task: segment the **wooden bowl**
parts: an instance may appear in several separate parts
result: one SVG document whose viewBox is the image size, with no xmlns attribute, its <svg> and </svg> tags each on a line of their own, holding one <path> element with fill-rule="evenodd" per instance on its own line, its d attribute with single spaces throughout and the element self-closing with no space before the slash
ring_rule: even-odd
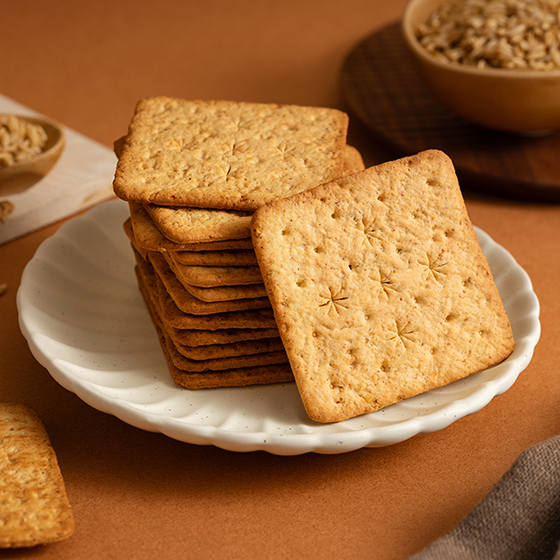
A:
<svg viewBox="0 0 560 560">
<path fill-rule="evenodd" d="M 43 118 L 15 115 L 18 118 L 42 126 L 47 135 L 47 141 L 42 151 L 31 159 L 5 167 L 0 168 L 0 181 L 19 175 L 27 175 L 39 177 L 45 176 L 52 168 L 59 158 L 64 148 L 65 142 L 65 135 L 62 126 L 57 123 Z"/>
<path fill-rule="evenodd" d="M 458 63 L 448 63 L 437 60 L 420 44 L 415 35 L 415 30 L 420 23 L 426 21 L 431 12 L 444 2 L 442 0 L 411 0 L 405 10 L 401 24 L 403 35 L 407 45 L 418 64 L 420 72 L 426 84 L 437 98 L 451 110 L 466 120 L 487 128 L 505 131 L 529 134 L 543 134 L 560 129 L 560 70 L 545 71 L 527 70 L 510 70 L 494 68 L 480 69 Z"/>
</svg>

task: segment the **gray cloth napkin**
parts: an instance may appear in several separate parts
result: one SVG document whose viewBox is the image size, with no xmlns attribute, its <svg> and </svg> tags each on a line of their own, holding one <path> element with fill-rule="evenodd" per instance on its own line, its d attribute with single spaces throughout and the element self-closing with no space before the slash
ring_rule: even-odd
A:
<svg viewBox="0 0 560 560">
<path fill-rule="evenodd" d="M 560 560 L 560 435 L 525 450 L 508 471 L 489 493 L 459 525 L 409 560 Z"/>
</svg>

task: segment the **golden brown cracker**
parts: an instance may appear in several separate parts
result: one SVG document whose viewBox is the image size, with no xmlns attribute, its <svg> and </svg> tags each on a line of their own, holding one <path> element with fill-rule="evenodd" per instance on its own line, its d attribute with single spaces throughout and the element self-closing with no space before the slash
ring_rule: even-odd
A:
<svg viewBox="0 0 560 560">
<path fill-rule="evenodd" d="M 197 266 L 239 266 L 243 267 L 248 266 L 258 266 L 254 250 L 235 250 L 213 251 L 177 251 L 173 253 L 176 262 L 186 265 Z"/>
<path fill-rule="evenodd" d="M 292 382 L 294 379 L 289 363 L 273 364 L 259 366 L 233 368 L 228 370 L 194 373 L 179 369 L 172 360 L 169 349 L 169 343 L 158 326 L 158 334 L 160 342 L 171 376 L 177 385 L 192 390 L 213 388 L 236 387 Z"/>
<path fill-rule="evenodd" d="M 193 285 L 187 282 L 180 268 L 173 260 L 171 255 L 166 252 L 163 255 L 169 267 L 178 280 L 185 288 L 189 292 L 196 298 L 202 301 L 209 302 L 214 302 L 260 298 L 266 297 L 267 293 L 263 283 L 251 284 L 226 285 L 213 287 L 201 287 Z"/>
<path fill-rule="evenodd" d="M 145 209 L 151 218 L 154 224 L 166 238 L 178 243 L 197 243 L 250 238 L 250 226 L 252 213 L 232 210 L 224 210 L 205 208 L 166 207 L 153 204 L 144 204 Z"/>
<path fill-rule="evenodd" d="M 249 341 L 256 341 L 280 337 L 276 326 L 269 328 L 247 328 L 239 321 L 242 326 L 229 328 L 215 328 L 219 323 L 214 319 L 215 315 L 203 316 L 191 316 L 192 326 L 177 328 L 164 319 L 164 308 L 161 304 L 157 286 L 147 284 L 140 270 L 140 266 L 136 266 L 135 270 L 137 274 L 138 284 L 145 298 L 149 297 L 152 304 L 156 310 L 162 326 L 176 344 L 185 347 L 186 352 L 191 351 L 189 357 L 196 359 L 195 354 L 200 356 L 202 352 L 210 353 L 211 348 L 201 349 L 205 346 L 228 345 L 234 343 Z M 249 344 L 245 345 L 245 353 L 256 353 L 259 343 L 255 343 L 252 348 Z M 229 355 L 242 353 L 242 348 L 238 348 L 234 351 L 230 351 Z M 207 317 L 210 320 L 204 321 Z M 214 351 L 213 356 L 217 355 Z"/>
<path fill-rule="evenodd" d="M 207 360 L 248 356 L 258 354 L 266 354 L 282 352 L 281 360 L 278 353 L 274 358 L 274 362 L 268 357 L 266 363 L 282 363 L 287 362 L 287 357 L 285 354 L 281 339 L 277 336 L 273 338 L 251 339 L 241 339 L 237 341 L 227 342 L 219 342 L 202 345 L 191 346 L 180 342 L 167 328 L 166 332 L 180 354 L 191 360 L 205 361 Z M 260 365 L 264 364 L 265 360 L 252 364 L 253 365 Z M 222 331 L 215 331 L 219 334 Z M 219 369 L 226 369 L 222 367 Z M 163 324 L 160 325 L 164 328 Z"/>
<path fill-rule="evenodd" d="M 175 384 L 188 389 L 220 388 L 227 387 L 239 387 L 251 385 L 279 383 L 293 381 L 293 376 L 289 363 L 275 363 L 264 365 L 257 365 L 246 367 L 237 367 L 226 369 L 197 372 L 182 369 L 177 366 L 177 351 L 170 338 L 162 327 L 157 314 L 150 312 L 153 324 L 156 330 L 161 349 L 166 361 L 169 372 Z"/>
<path fill-rule="evenodd" d="M 139 282 L 143 283 L 160 311 L 160 315 L 163 323 L 176 329 L 192 331 L 196 329 L 203 330 L 245 330 L 252 329 L 260 333 L 266 332 L 267 336 L 254 336 L 258 338 L 269 338 L 278 335 L 273 313 L 270 308 L 262 309 L 232 311 L 219 313 L 197 314 L 185 313 L 179 309 L 163 285 L 161 279 L 155 272 L 151 264 L 143 259 L 137 259 L 137 265 L 135 269 L 140 278 Z"/>
<path fill-rule="evenodd" d="M 142 205 L 137 203 L 129 203 L 130 217 L 125 224 L 125 228 L 131 227 L 137 246 L 146 250 L 159 251 L 210 251 L 214 250 L 218 251 L 234 249 L 252 249 L 252 244 L 251 239 L 228 240 L 204 243 L 176 243 L 166 238 L 154 224 L 150 217 Z"/>
<path fill-rule="evenodd" d="M 287 361 L 282 344 L 277 332 L 275 338 L 250 339 L 251 336 L 257 336 L 258 329 L 238 329 L 211 331 L 192 330 L 187 332 L 177 329 L 170 328 L 162 322 L 157 302 L 140 279 L 139 289 L 150 313 L 171 341 L 175 349 L 181 356 L 180 358 L 173 350 L 172 354 L 174 362 L 182 369 L 186 369 L 190 371 L 204 371 L 208 369 L 228 369 L 232 367 L 246 367 L 250 365 L 262 365 L 270 363 L 279 363 Z M 271 354 L 267 356 L 249 359 L 248 356 L 256 354 Z M 232 358 L 224 362 L 216 362 L 216 359 Z M 203 341 L 197 340 L 199 336 L 206 337 Z M 192 364 L 193 361 L 199 361 L 199 364 Z M 193 341 L 189 335 L 195 336 Z M 240 358 L 237 362 L 233 358 Z"/>
<path fill-rule="evenodd" d="M 221 301 L 203 301 L 192 295 L 177 278 L 169 266 L 163 255 L 159 252 L 151 251 L 149 255 L 150 262 L 161 280 L 164 287 L 179 309 L 186 313 L 198 315 L 202 315 L 235 311 L 263 309 L 270 308 L 270 302 L 268 297 L 261 297 Z"/>
<path fill-rule="evenodd" d="M 232 210 L 223 210 L 207 208 L 177 207 L 168 207 L 151 204 L 144 204 L 144 207 L 155 225 L 166 238 L 178 243 L 193 243 L 250 238 L 251 234 L 251 221 L 252 213 Z M 356 148 L 346 145 L 345 149 L 344 174 L 350 174 L 364 169 L 364 163 L 360 153 Z"/>
<path fill-rule="evenodd" d="M 446 384 L 504 360 L 514 348 L 510 324 L 465 207 L 451 160 L 441 152 L 433 150 L 368 169 L 257 210 L 253 219 L 253 242 L 286 351 L 304 404 L 312 420 L 332 422 L 370 412 L 412 396 Z"/>
<path fill-rule="evenodd" d="M 246 267 L 239 267 L 197 266 L 183 264 L 176 258 L 175 253 L 168 252 L 166 255 L 172 269 L 181 281 L 191 286 L 206 287 L 235 286 L 249 284 L 255 284 L 264 282 L 258 266 Z"/>
<path fill-rule="evenodd" d="M 74 530 L 74 520 L 55 452 L 51 444 L 45 428 L 35 411 L 25 404 L 2 403 L 0 410 L 0 548 L 27 547 L 60 541 L 69 538 Z"/>
<path fill-rule="evenodd" d="M 114 180 L 114 192 L 124 200 L 163 205 L 252 211 L 268 201 L 306 190 L 342 175 L 348 122 L 348 115 L 336 109 L 275 104 L 222 101 L 193 101 L 162 97 L 153 97 L 139 101 L 120 152 Z"/>
</svg>

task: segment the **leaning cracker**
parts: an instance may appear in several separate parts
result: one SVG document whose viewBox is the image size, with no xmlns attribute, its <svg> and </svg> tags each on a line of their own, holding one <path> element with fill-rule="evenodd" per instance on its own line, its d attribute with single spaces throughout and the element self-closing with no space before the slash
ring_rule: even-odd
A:
<svg viewBox="0 0 560 560">
<path fill-rule="evenodd" d="M 192 101 L 162 97 L 142 99 L 138 103 L 120 152 L 114 180 L 114 194 L 125 200 L 169 206 L 184 206 L 252 211 L 269 201 L 303 191 L 342 175 L 343 171 L 348 116 L 337 109 L 257 103 L 242 103 L 227 101 Z"/>
<path fill-rule="evenodd" d="M 74 520 L 55 452 L 52 447 L 44 426 L 34 410 L 23 404 L 0 404 L 0 548 L 27 547 L 60 541 L 69 538 L 74 530 Z"/>
<path fill-rule="evenodd" d="M 511 326 L 467 213 L 450 158 L 437 151 L 427 151 L 415 156 L 384 164 L 257 210 L 253 219 L 253 243 L 304 406 L 312 419 L 321 422 L 338 421 L 372 411 L 461 378 L 504 360 L 514 350 Z"/>
</svg>

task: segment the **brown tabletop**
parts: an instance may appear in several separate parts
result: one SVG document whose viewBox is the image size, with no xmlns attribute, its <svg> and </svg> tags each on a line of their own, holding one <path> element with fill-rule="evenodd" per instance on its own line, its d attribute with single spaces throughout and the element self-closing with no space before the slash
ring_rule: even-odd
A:
<svg viewBox="0 0 560 560">
<path fill-rule="evenodd" d="M 284 457 L 262 452 L 234 453 L 211 446 L 196 446 L 140 430 L 93 408 L 56 383 L 32 355 L 17 323 L 16 294 L 23 269 L 41 243 L 61 225 L 55 224 L 0 247 L 0 282 L 9 286 L 0 300 L 0 401 L 27 403 L 35 408 L 45 424 L 57 454 L 76 521 L 75 534 L 67 541 L 45 547 L 4 552 L 2 558 L 34 557 L 79 560 L 87 558 L 314 558 L 346 558 L 405 559 L 453 527 L 492 487 L 523 449 L 560 432 L 560 343 L 558 280 L 560 273 L 560 207 L 491 196 L 464 191 L 471 220 L 508 249 L 530 276 L 541 305 L 542 336 L 531 363 L 510 389 L 477 412 L 436 433 L 420 435 L 391 447 L 369 448 L 338 455 L 308 454 Z M 224 99 L 343 107 L 339 77 L 343 61 L 358 41 L 400 18 L 405 0 L 335 0 L 264 2 L 253 0 L 163 0 L 142 2 L 98 0 L 91 2 L 21 0 L 3 3 L 0 30 L 4 52 L 0 74 L 0 93 L 107 146 L 125 132 L 137 99 L 155 94 L 194 99 Z M 348 140 L 360 149 L 368 166 L 393 156 L 353 119 Z"/>
</svg>

